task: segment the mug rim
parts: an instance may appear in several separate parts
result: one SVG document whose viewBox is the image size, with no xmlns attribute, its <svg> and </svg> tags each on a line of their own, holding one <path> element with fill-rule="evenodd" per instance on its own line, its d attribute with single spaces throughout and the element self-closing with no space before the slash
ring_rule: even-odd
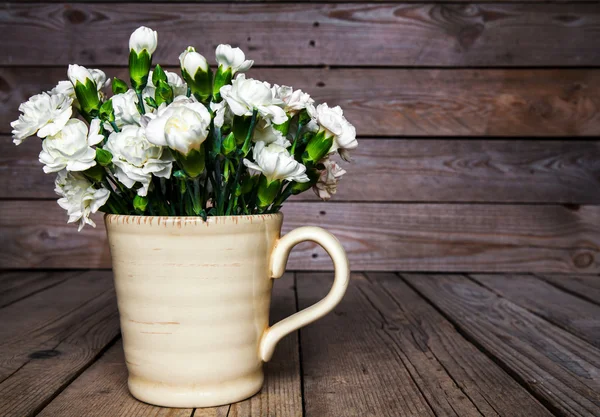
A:
<svg viewBox="0 0 600 417">
<path fill-rule="evenodd" d="M 157 224 L 166 226 L 170 224 L 182 225 L 201 224 L 209 225 L 238 224 L 256 224 L 279 220 L 283 220 L 283 213 L 277 212 L 278 213 L 260 214 L 246 215 L 212 216 L 208 216 L 206 221 L 199 216 L 154 216 L 104 213 L 104 221 L 106 225 L 113 224 L 119 225 L 128 224 Z"/>
</svg>

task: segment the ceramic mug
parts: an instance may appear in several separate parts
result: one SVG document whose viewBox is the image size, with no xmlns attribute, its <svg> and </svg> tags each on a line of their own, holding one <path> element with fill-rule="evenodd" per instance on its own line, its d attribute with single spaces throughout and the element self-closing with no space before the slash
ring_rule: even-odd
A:
<svg viewBox="0 0 600 417">
<path fill-rule="evenodd" d="M 326 315 L 341 301 L 349 281 L 349 265 L 344 249 L 333 235 L 318 227 L 300 227 L 280 238 L 283 214 L 211 217 L 205 221 L 196 217 L 174 217 L 106 215 L 105 220 L 112 260 L 126 363 L 129 372 L 128 387 L 133 396 L 147 403 L 168 407 L 208 407 L 232 403 L 252 396 L 261 389 L 264 377 L 262 364 L 271 358 L 276 345 L 282 337 Z M 272 280 L 283 275 L 290 250 L 301 241 L 312 241 L 321 245 L 332 258 L 335 269 L 334 283 L 327 296 L 315 304 L 269 327 L 269 314 Z"/>
</svg>

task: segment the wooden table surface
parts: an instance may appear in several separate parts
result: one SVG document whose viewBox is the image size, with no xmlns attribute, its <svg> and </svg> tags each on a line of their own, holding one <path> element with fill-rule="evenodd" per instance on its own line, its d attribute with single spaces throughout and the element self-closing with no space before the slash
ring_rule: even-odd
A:
<svg viewBox="0 0 600 417">
<path fill-rule="evenodd" d="M 288 337 L 279 345 L 272 361 L 266 365 L 266 382 L 260 394 L 241 403 L 210 409 L 164 409 L 138 402 L 128 394 L 117 312 L 110 270 L 96 271 L 29 271 L 5 272 L 0 275 L 0 416 L 100 416 L 104 417 L 181 416 L 191 417 L 218 416 L 313 416 L 317 417 L 384 416 L 596 416 L 600 415 L 600 276 L 501 274 L 488 275 L 381 273 L 354 274 L 346 298 L 331 315 Z M 333 278 L 330 273 L 290 273 L 275 284 L 271 320 L 276 320 L 315 302 L 327 292 Z"/>
</svg>

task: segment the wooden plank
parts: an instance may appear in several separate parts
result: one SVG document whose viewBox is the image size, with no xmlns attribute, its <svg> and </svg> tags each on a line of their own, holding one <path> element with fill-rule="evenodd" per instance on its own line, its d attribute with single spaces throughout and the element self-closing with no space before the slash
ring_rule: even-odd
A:
<svg viewBox="0 0 600 417">
<path fill-rule="evenodd" d="M 572 293 L 578 296 L 596 304 L 600 304 L 600 276 L 596 275 L 577 275 L 571 274 L 567 275 L 561 274 L 535 274 L 539 277 L 556 286 Z"/>
<path fill-rule="evenodd" d="M 155 407 L 135 400 L 129 393 L 127 387 L 127 371 L 125 366 L 121 342 L 120 341 L 70 385 L 39 414 L 42 417 L 79 417 L 84 415 L 88 417 L 123 416 L 183 417 L 192 415 L 192 409 L 170 409 Z M 193 417 L 235 417 L 250 417 L 271 415 L 275 416 L 298 417 L 302 416 L 302 405 L 299 364 L 299 350 L 297 334 L 293 334 L 282 340 L 278 346 L 272 361 L 265 365 L 266 378 L 264 387 L 260 393 L 248 400 L 228 406 L 195 410 Z M 274 283 L 271 317 L 272 322 L 292 314 L 296 311 L 293 273 L 287 275 Z"/>
<path fill-rule="evenodd" d="M 63 271 L 59 272 L 37 271 L 28 271 L 26 272 L 19 271 L 15 272 L 4 272 L 0 273 L 0 308 L 5 307 L 29 296 L 61 283 L 82 273 L 79 271 Z"/>
<path fill-rule="evenodd" d="M 600 206 L 569 207 L 545 205 L 428 204 L 322 203 L 301 203 L 289 202 L 284 207 L 284 233 L 298 226 L 313 225 L 324 227 L 336 235 L 346 248 L 353 270 L 383 270 L 428 271 L 434 270 L 486 272 L 539 272 L 592 273 L 600 271 L 599 251 L 600 243 Z M 98 228 L 85 227 L 79 234 L 76 226 L 66 224 L 66 214 L 54 201 L 0 201 L 0 240 L 6 242 L 0 255 L 0 268 L 110 268 L 110 258 L 101 216 L 95 216 Z M 314 243 L 302 243 L 292 252 L 288 266 L 290 270 L 331 270 L 331 261 L 324 251 Z"/>
<path fill-rule="evenodd" d="M 12 34 L 0 47 L 0 65 L 50 65 L 74 63 L 85 65 L 121 65 L 126 63 L 128 54 L 127 42 L 132 31 L 144 22 L 159 32 L 159 48 L 156 53 L 156 62 L 176 63 L 179 53 L 193 41 L 198 51 L 212 59 L 216 45 L 224 42 L 241 46 L 259 65 L 283 65 L 488 66 L 591 66 L 600 64 L 600 52 L 597 47 L 600 40 L 600 12 L 596 4 L 493 4 L 477 3 L 468 5 L 406 4 L 373 4 L 367 2 L 354 4 L 158 4 L 143 8 L 135 4 L 80 4 L 76 5 L 4 3 L 1 9 L 0 32 Z"/>
<path fill-rule="evenodd" d="M 470 139 L 465 140 L 361 139 L 359 148 L 353 152 L 353 164 L 344 165 L 348 170 L 333 201 L 482 202 L 500 202 L 600 204 L 600 141 L 563 141 L 501 140 Z M 56 198 L 53 175 L 44 174 L 37 160 L 41 147 L 38 139 L 29 140 L 16 148 L 7 137 L 0 137 L 0 198 Z M 293 201 L 313 201 L 318 199 L 311 191 L 295 197 Z"/>
<path fill-rule="evenodd" d="M 213 0 L 176 0 L 180 3 L 270 3 L 268 2 L 280 3 L 364 3 L 365 0 L 221 0 L 217 1 Z M 572 2 L 581 3 L 594 3 L 598 0 L 529 0 L 533 3 L 539 2 L 548 3 L 568 3 Z M 72 0 L 68 3 L 118 3 L 122 0 Z M 370 0 L 374 3 L 422 3 L 422 0 Z M 64 0 L 20 0 L 21 3 L 64 3 Z M 128 0 L 128 3 L 164 3 L 166 0 Z M 436 3 L 444 3 L 449 2 L 458 3 L 469 2 L 466 0 L 437 0 Z M 499 0 L 480 0 L 481 3 L 497 3 Z M 522 2 L 522 0 L 503 0 L 503 2 Z"/>
<path fill-rule="evenodd" d="M 369 274 L 370 280 L 359 274 L 354 274 L 346 296 L 340 305 L 327 317 L 301 330 L 303 368 L 305 376 L 306 416 L 328 416 L 345 409 L 344 416 L 423 415 L 468 416 L 495 415 L 526 416 L 550 416 L 551 414 L 514 380 L 475 347 L 458 334 L 452 325 L 393 273 Z M 299 305 L 305 307 L 321 299 L 328 292 L 332 274 L 322 273 L 300 273 L 297 282 Z"/>
<path fill-rule="evenodd" d="M 436 416 L 404 363 L 400 352 L 384 343 L 388 338 L 384 331 L 374 330 L 383 327 L 379 313 L 366 301 L 355 285 L 358 279 L 355 275 L 343 301 L 331 314 L 313 324 L 301 329 L 301 342 L 303 371 L 305 412 L 307 417 L 332 416 L 344 410 L 344 417 L 363 416 L 382 416 L 387 415 L 431 417 Z M 331 274 L 319 273 L 297 273 L 298 308 L 305 308 L 323 298 L 331 286 Z"/>
<path fill-rule="evenodd" d="M 287 230 L 295 226 L 314 224 L 326 226 L 340 237 L 349 253 L 354 268 L 375 269 L 434 269 L 455 268 L 459 270 L 480 270 L 505 268 L 527 270 L 548 268 L 569 269 L 579 267 L 597 269 L 594 247 L 585 242 L 597 241 L 597 208 L 587 207 L 576 212 L 559 207 L 524 207 L 501 206 L 346 204 L 289 204 L 285 206 Z M 79 234 L 74 226 L 65 224 L 66 214 L 52 201 L 29 202 L 5 201 L 0 203 L 0 226 L 3 241 L 9 242 L 0 256 L 0 265 L 5 268 L 63 268 L 110 267 L 109 254 L 100 216 L 94 217 L 100 226 L 96 229 L 86 228 Z M 330 269 L 330 260 L 314 245 L 305 244 L 292 254 L 291 268 Z M 44 213 L 44 222 L 31 222 L 39 213 Z M 561 232 L 565 227 L 570 227 L 567 242 Z M 579 255 L 571 260 L 571 252 Z"/>
<path fill-rule="evenodd" d="M 472 278 L 497 294 L 530 311 L 599 348 L 600 346 L 600 307 L 594 304 L 565 292 L 529 274 L 508 275 L 504 274 L 472 274 Z"/>
<path fill-rule="evenodd" d="M 118 316 L 110 271 L 96 271 L 69 279 L 62 283 L 17 302 L 0 310 L 0 405 L 0 415 L 28 416 L 36 414 L 52 398 L 94 360 L 119 333 Z"/>
<path fill-rule="evenodd" d="M 188 417 L 192 416 L 193 409 L 175 409 L 155 407 L 136 400 L 129 393 L 127 386 L 127 371 L 124 360 L 122 342 L 120 341 L 114 345 L 97 361 L 55 398 L 38 416 L 62 416 L 67 417 L 72 416 L 127 417 L 131 416 L 142 417 L 148 416 L 157 417 Z"/>
<path fill-rule="evenodd" d="M 256 68 L 249 71 L 249 76 L 275 83 L 294 86 L 310 93 L 316 101 L 342 106 L 349 121 L 356 125 L 359 136 L 507 136 L 514 137 L 533 136 L 537 137 L 600 136 L 600 69 L 443 69 L 439 70 L 427 69 Z M 0 133 L 10 133 L 10 122 L 17 118 L 19 104 L 40 91 L 52 89 L 59 80 L 66 80 L 66 66 L 47 68 L 0 68 Z M 104 68 L 109 77 L 117 76 L 128 80 L 127 70 L 123 68 Z"/>
<path fill-rule="evenodd" d="M 470 340 L 478 345 L 517 378 L 549 408 L 560 415 L 597 416 L 600 412 L 600 350 L 507 300 L 496 295 L 461 275 L 439 275 L 401 274 L 407 281 L 439 309 Z"/>
</svg>

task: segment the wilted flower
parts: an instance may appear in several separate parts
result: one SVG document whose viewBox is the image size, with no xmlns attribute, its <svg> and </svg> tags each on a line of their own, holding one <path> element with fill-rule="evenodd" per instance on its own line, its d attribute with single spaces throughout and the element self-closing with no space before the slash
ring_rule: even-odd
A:
<svg viewBox="0 0 600 417">
<path fill-rule="evenodd" d="M 323 200 L 329 200 L 333 194 L 335 194 L 337 190 L 337 185 L 340 179 L 346 172 L 345 170 L 340 167 L 337 163 L 327 158 L 320 163 L 324 165 L 324 169 L 320 171 L 320 175 L 318 181 L 313 187 L 313 189 L 316 195 Z"/>
<path fill-rule="evenodd" d="M 87 223 L 95 228 L 95 224 L 90 218 L 90 214 L 97 212 L 107 201 L 110 196 L 110 191 L 105 188 L 95 188 L 91 182 L 82 174 L 78 173 L 72 173 L 65 170 L 59 172 L 55 182 L 55 192 L 62 197 L 58 201 L 59 206 L 66 210 L 69 216 L 68 223 L 79 222 L 79 232 Z"/>
<path fill-rule="evenodd" d="M 251 116 L 255 108 L 261 117 L 270 120 L 276 124 L 281 124 L 287 122 L 287 116 L 284 110 L 279 106 L 284 103 L 279 99 L 273 97 L 271 89 L 269 85 L 260 81 L 252 79 L 246 79 L 244 74 L 239 74 L 233 81 L 232 85 L 226 85 L 222 87 L 220 91 L 221 95 L 233 113 L 238 116 Z"/>
<path fill-rule="evenodd" d="M 326 134 L 333 136 L 333 144 L 329 152 L 333 152 L 338 151 L 344 160 L 350 160 L 349 150 L 355 149 L 358 145 L 356 138 L 356 132 L 354 126 L 349 123 L 343 115 L 342 109 L 338 106 L 331 108 L 324 102 L 316 107 L 311 105 L 307 107 L 308 113 Z"/>
<path fill-rule="evenodd" d="M 47 93 L 41 93 L 30 98 L 27 102 L 23 103 L 19 106 L 19 111 L 22 113 L 17 120 L 11 123 L 13 138 L 13 142 L 17 145 L 21 144 L 24 139 L 37 133 L 38 137 L 43 138 L 47 136 L 57 134 L 66 124 L 72 114 L 72 109 L 71 105 L 73 100 L 67 96 L 62 94 L 57 94 L 51 95 Z"/>
<path fill-rule="evenodd" d="M 138 195 L 143 196 L 147 195 L 148 189 L 153 175 L 157 177 L 169 178 L 171 174 L 173 158 L 167 150 L 159 146 L 155 146 L 148 141 L 144 133 L 144 129 L 133 125 L 126 125 L 121 132 L 115 132 L 111 133 L 104 148 L 112 153 L 112 162 L 116 169 L 115 175 L 120 182 L 124 184 L 127 188 L 132 188 L 137 181 L 143 186 L 137 190 Z"/>
<path fill-rule="evenodd" d="M 157 32 L 147 27 L 141 26 L 132 33 L 129 40 L 129 49 L 140 55 L 145 49 L 150 56 L 154 53 L 157 47 Z"/>
<path fill-rule="evenodd" d="M 103 138 L 98 132 L 98 128 L 96 122 L 94 125 L 96 132 L 91 131 L 88 137 L 88 128 L 85 123 L 77 119 L 70 119 L 63 128 L 55 135 L 47 137 L 42 143 L 42 150 L 39 156 L 39 161 L 45 165 L 43 169 L 45 173 L 57 172 L 66 168 L 68 171 L 84 171 L 96 165 L 95 159 L 96 153 L 91 146 L 100 142 Z"/>
<path fill-rule="evenodd" d="M 243 161 L 246 167 L 262 173 L 266 177 L 269 182 L 276 180 L 284 180 L 302 182 L 308 182 L 309 178 L 306 174 L 306 167 L 302 164 L 296 161 L 292 155 L 283 147 L 275 143 L 267 145 L 263 142 L 257 142 L 253 149 L 253 155 L 254 163 L 245 158 Z"/>
<path fill-rule="evenodd" d="M 207 137 L 211 119 L 210 114 L 204 105 L 190 98 L 179 96 L 168 106 L 165 104 L 161 105 L 157 111 L 152 117 L 146 127 L 146 135 L 149 141 L 155 145 L 160 146 L 166 146 L 181 153 L 186 156 L 192 149 L 198 150 Z"/>
<path fill-rule="evenodd" d="M 231 70 L 231 74 L 233 75 L 238 72 L 244 73 L 250 69 L 254 62 L 253 60 L 246 60 L 244 52 L 239 48 L 233 48 L 227 44 L 221 44 L 216 49 L 216 60 L 223 71 Z"/>
</svg>

